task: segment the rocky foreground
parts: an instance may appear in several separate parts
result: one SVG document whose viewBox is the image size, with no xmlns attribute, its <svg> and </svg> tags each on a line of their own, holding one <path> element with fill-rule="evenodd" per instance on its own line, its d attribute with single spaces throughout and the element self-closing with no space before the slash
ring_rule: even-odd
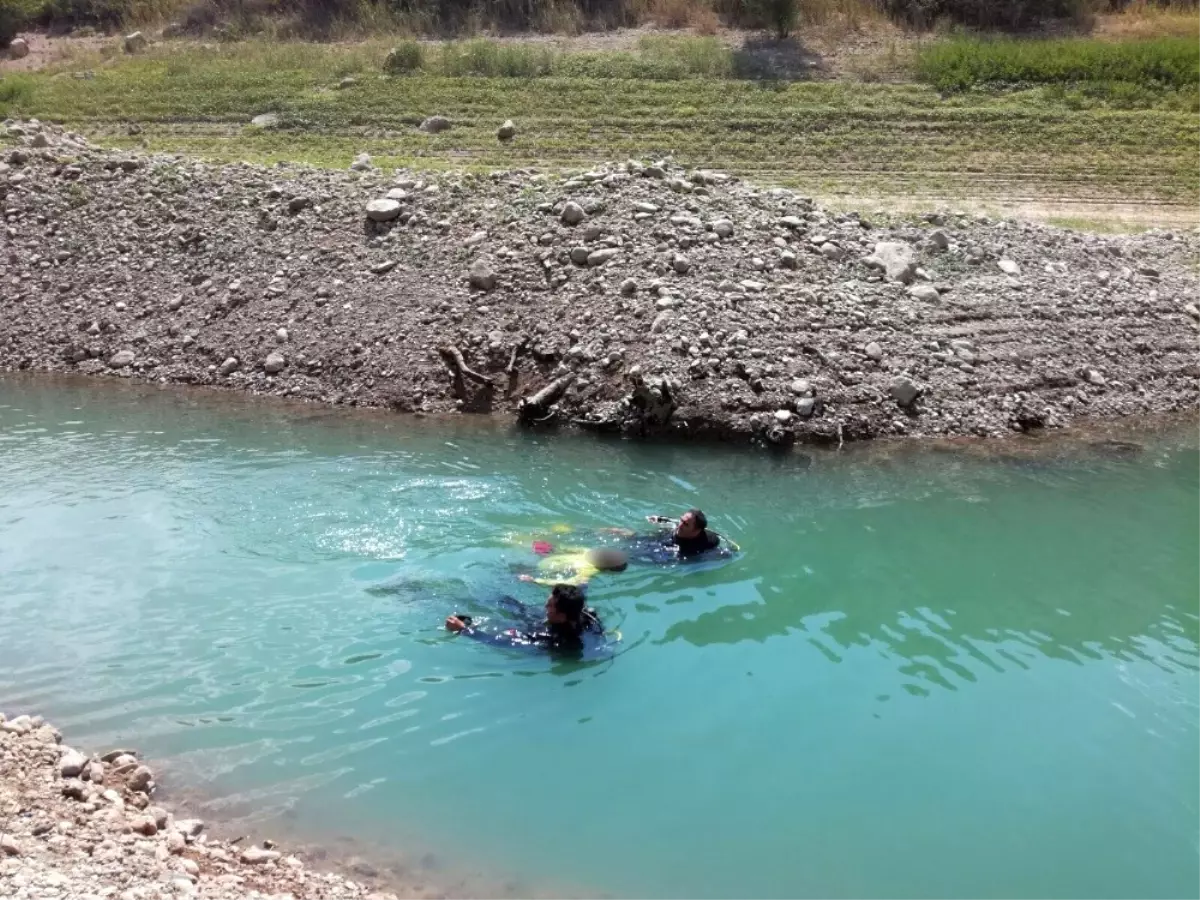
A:
<svg viewBox="0 0 1200 900">
<path fill-rule="evenodd" d="M 0 368 L 63 371 L 222 387 L 324 402 L 430 413 L 454 411 L 512 413 L 528 424 L 568 424 L 605 431 L 746 440 L 783 445 L 796 441 L 834 442 L 895 435 L 991 435 L 1063 426 L 1071 421 L 1196 409 L 1200 405 L 1197 266 L 1200 238 L 1195 231 L 1114 237 L 950 214 L 883 226 L 827 211 L 791 191 L 757 189 L 722 174 L 637 162 L 569 177 L 521 171 L 477 175 L 379 171 L 363 156 L 345 173 L 297 167 L 213 166 L 188 159 L 99 150 L 51 125 L 7 122 L 0 174 L 5 233 L 0 258 Z"/>
<path fill-rule="evenodd" d="M 202 820 L 178 818 L 156 804 L 154 774 L 132 751 L 116 750 L 93 757 L 62 744 L 60 732 L 37 717 L 22 715 L 8 720 L 0 713 L 0 896 L 33 900 L 165 900 L 172 898 L 311 900 L 396 900 L 396 894 L 379 892 L 336 874 L 311 871 L 301 860 L 269 845 L 249 846 L 209 838 Z"/>
</svg>

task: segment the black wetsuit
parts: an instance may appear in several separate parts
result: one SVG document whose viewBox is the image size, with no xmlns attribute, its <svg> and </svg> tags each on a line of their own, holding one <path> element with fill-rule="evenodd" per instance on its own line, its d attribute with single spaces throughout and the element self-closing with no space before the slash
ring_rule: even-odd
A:
<svg viewBox="0 0 1200 900">
<path fill-rule="evenodd" d="M 540 617 L 529 607 L 514 598 L 506 596 L 500 599 L 499 604 L 514 614 L 518 619 L 521 626 L 496 633 L 482 631 L 471 625 L 459 632 L 474 640 L 495 646 L 540 649 L 556 653 L 577 654 L 585 650 L 585 639 L 603 637 L 605 628 L 592 609 L 585 609 L 581 628 L 551 624 Z"/>
<path fill-rule="evenodd" d="M 650 535 L 637 535 L 623 541 L 623 548 L 627 550 L 631 560 L 651 564 L 665 564 L 678 560 L 695 559 L 700 556 L 718 551 L 722 554 L 728 555 L 728 551 L 721 547 L 721 537 L 714 532 L 706 530 L 692 538 L 680 538 L 674 531 Z"/>
<path fill-rule="evenodd" d="M 720 537 L 715 533 L 704 530 L 692 538 L 683 538 L 673 531 L 671 535 L 671 541 L 678 549 L 679 557 L 684 558 L 690 558 L 718 548 L 720 544 Z"/>
</svg>

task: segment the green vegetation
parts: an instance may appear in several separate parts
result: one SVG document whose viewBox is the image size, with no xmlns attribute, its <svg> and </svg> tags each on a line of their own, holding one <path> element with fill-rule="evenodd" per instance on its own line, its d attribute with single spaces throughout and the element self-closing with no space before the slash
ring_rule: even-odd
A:
<svg viewBox="0 0 1200 900">
<path fill-rule="evenodd" d="M 1094 39 L 994 39 L 958 38 L 933 43 L 919 53 L 917 64 L 920 77 L 941 90 L 964 90 L 978 86 L 1047 84 L 1118 83 L 1156 89 L 1196 89 L 1200 82 L 1200 45 L 1195 38 L 1163 37 L 1150 40 L 1111 42 Z"/>
<path fill-rule="evenodd" d="M 536 78 L 440 74 L 442 51 L 430 47 L 414 73 L 395 77 L 382 74 L 387 46 L 262 43 L 158 47 L 143 57 L 81 58 L 67 70 L 7 78 L 0 114 L 53 119 L 117 145 L 135 145 L 223 160 L 298 161 L 341 168 L 364 149 L 382 166 L 509 168 L 537 165 L 563 169 L 673 153 L 678 160 L 801 188 L 824 197 L 843 195 L 849 204 L 885 197 L 921 197 L 955 206 L 957 198 L 1017 200 L 1065 197 L 1079 200 L 1195 204 L 1199 189 L 1196 116 L 1167 106 L 1123 111 L 1086 97 L 1068 104 L 1048 86 L 1008 92 L 942 95 L 920 84 L 796 83 L 693 77 L 674 81 L 587 75 L 588 63 L 556 58 L 549 73 Z M 455 123 L 451 131 L 429 136 L 415 127 L 435 112 Z M 248 129 L 249 119 L 266 111 L 280 115 L 278 129 Z M 495 127 L 511 116 L 519 131 L 512 142 L 496 141 Z M 124 125 L 135 121 L 142 131 L 132 136 Z M 337 89 L 345 76 L 355 76 L 355 84 Z M 483 52 L 455 49 L 469 59 Z"/>
</svg>

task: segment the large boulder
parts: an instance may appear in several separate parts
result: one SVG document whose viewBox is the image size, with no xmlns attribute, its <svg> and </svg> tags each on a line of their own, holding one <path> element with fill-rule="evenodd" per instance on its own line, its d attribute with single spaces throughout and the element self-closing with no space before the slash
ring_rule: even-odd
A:
<svg viewBox="0 0 1200 900">
<path fill-rule="evenodd" d="M 913 249 L 909 244 L 898 242 L 881 242 L 876 244 L 872 255 L 865 258 L 864 262 L 870 267 L 884 272 L 889 279 L 909 284 L 916 278 L 916 261 Z"/>
<path fill-rule="evenodd" d="M 421 131 L 430 134 L 437 134 L 451 129 L 452 125 L 449 119 L 440 115 L 435 115 L 427 118 L 419 126 Z"/>
<path fill-rule="evenodd" d="M 12 59 L 22 59 L 29 55 L 30 49 L 26 40 L 22 38 L 14 38 L 9 45 L 8 50 L 9 54 Z"/>
<path fill-rule="evenodd" d="M 497 276 L 491 264 L 486 259 L 476 259 L 470 267 L 468 277 L 470 286 L 476 290 L 487 291 L 494 290 L 497 285 Z"/>
<path fill-rule="evenodd" d="M 123 45 L 125 52 L 131 54 L 136 54 L 144 51 L 148 47 L 149 41 L 141 31 L 136 31 L 124 37 Z"/>
</svg>

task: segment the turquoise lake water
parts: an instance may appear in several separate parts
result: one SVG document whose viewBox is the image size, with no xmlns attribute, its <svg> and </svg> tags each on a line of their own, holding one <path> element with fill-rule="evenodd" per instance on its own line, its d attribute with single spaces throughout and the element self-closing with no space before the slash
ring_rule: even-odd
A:
<svg viewBox="0 0 1200 900">
<path fill-rule="evenodd" d="M 531 436 L 496 427 L 290 409 L 190 394 L 0 378 L 0 709 L 43 711 L 80 746 L 130 743 L 162 762 L 170 783 L 259 828 L 351 837 L 411 854 L 414 874 L 433 886 L 460 870 L 494 874 L 496 891 L 691 897 L 1160 897 L 1200 895 L 1199 460 L 1195 438 L 1155 438 L 1142 453 L 1086 451 L 1049 459 L 906 451 L 781 458 L 722 450 Z M 560 525 L 638 525 L 647 512 L 677 513 L 693 505 L 743 545 L 743 556 L 721 567 L 638 569 L 594 581 L 589 597 L 622 638 L 613 659 L 581 664 L 513 654 L 447 635 L 440 624 L 461 598 L 505 591 L 538 603 L 544 590 L 515 582 L 508 566 L 532 560 L 527 541 Z"/>
</svg>

